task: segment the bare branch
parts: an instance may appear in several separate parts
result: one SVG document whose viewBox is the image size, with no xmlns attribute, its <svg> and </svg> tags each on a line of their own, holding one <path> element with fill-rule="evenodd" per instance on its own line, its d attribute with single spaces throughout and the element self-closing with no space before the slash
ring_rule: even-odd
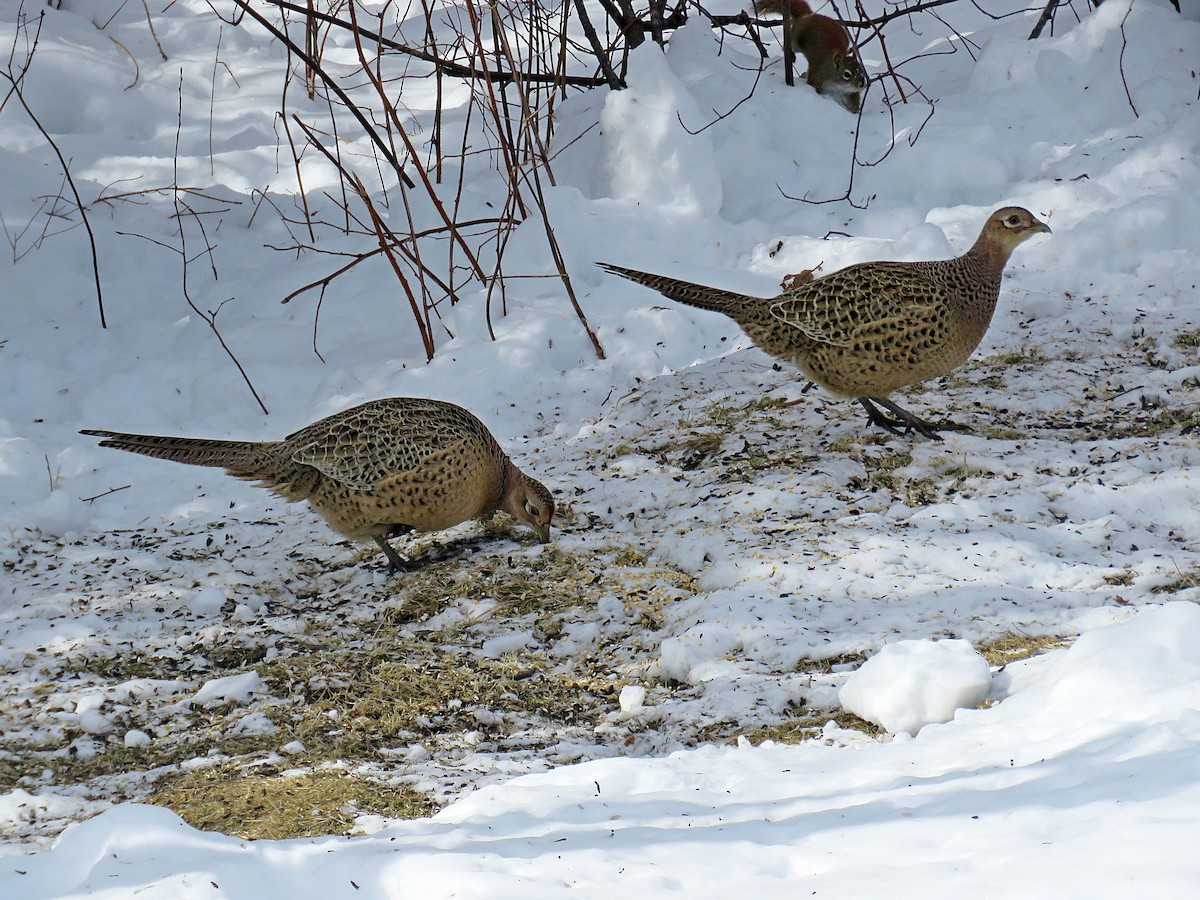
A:
<svg viewBox="0 0 1200 900">
<path fill-rule="evenodd" d="M 443 74 L 467 78 L 489 78 L 497 82 L 510 81 L 518 77 L 531 81 L 562 83 L 585 87 L 604 86 L 606 79 L 581 76 L 570 76 L 531 72 L 521 73 L 480 69 L 454 62 L 386 38 L 375 32 L 361 31 L 362 35 L 380 46 L 432 64 Z M 329 24 L 348 30 L 356 29 L 353 23 L 319 11 L 312 11 L 286 0 L 263 0 L 282 9 L 312 16 Z M 243 0 L 233 0 L 241 6 L 245 6 Z"/>
<path fill-rule="evenodd" d="M 37 49 L 41 29 L 45 14 L 43 10 L 39 15 L 38 23 L 33 42 L 19 75 L 14 73 L 10 62 L 5 72 L 0 73 L 11 85 L 10 95 L 15 97 L 49 145 L 57 158 L 73 195 L 88 236 L 101 328 L 107 328 L 101 283 L 98 266 L 98 257 L 94 233 L 80 196 L 70 171 L 70 166 L 54 140 L 25 100 L 20 84 L 31 65 Z"/>
<path fill-rule="evenodd" d="M 416 187 L 390 148 L 380 139 L 377 131 L 334 78 L 330 77 L 317 62 L 294 43 L 286 33 L 281 31 L 262 15 L 249 6 L 249 0 L 232 0 L 246 13 L 254 19 L 309 66 L 321 74 L 323 81 L 331 91 L 335 93 L 352 115 L 359 120 L 367 135 L 379 149 L 393 169 L 409 186 Z"/>
<path fill-rule="evenodd" d="M 1061 0 L 1048 0 L 1037 22 L 1031 32 L 1028 38 L 1030 40 L 1034 40 L 1038 38 L 1047 24 L 1053 21 L 1055 12 Z"/>
</svg>

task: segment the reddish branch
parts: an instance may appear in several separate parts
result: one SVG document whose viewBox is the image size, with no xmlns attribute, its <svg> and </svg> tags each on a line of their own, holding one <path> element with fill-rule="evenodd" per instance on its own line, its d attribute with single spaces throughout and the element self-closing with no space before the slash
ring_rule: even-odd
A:
<svg viewBox="0 0 1200 900">
<path fill-rule="evenodd" d="M 603 86 L 607 81 L 603 78 L 563 75 L 551 73 L 496 71 L 471 66 L 448 60 L 431 53 L 394 41 L 374 32 L 358 29 L 359 33 L 381 47 L 411 56 L 434 65 L 442 74 L 466 78 L 488 78 L 497 82 L 507 82 L 518 78 L 528 81 L 588 87 Z M 354 23 L 326 13 L 322 13 L 284 0 L 263 0 L 282 9 L 313 17 L 334 26 L 348 30 L 355 30 Z M 245 0 L 234 0 L 240 5 L 245 6 Z"/>
</svg>

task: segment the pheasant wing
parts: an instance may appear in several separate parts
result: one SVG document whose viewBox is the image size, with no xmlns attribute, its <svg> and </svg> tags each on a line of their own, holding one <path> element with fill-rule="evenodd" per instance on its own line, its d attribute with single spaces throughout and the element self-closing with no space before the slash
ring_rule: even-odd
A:
<svg viewBox="0 0 1200 900">
<path fill-rule="evenodd" d="M 326 476 L 354 490 L 373 491 L 381 481 L 420 467 L 424 460 L 461 436 L 464 426 L 456 417 L 446 415 L 446 405 L 406 399 L 394 403 L 394 409 L 387 409 L 381 400 L 365 413 L 359 408 L 323 420 L 290 436 L 286 441 L 296 447 L 291 458 L 298 463 L 313 467 Z"/>
<path fill-rule="evenodd" d="M 869 330 L 894 320 L 913 318 L 917 320 L 926 315 L 944 290 L 921 263 L 871 262 L 851 266 L 784 293 L 768 308 L 772 316 L 820 343 L 847 347 L 856 343 L 865 329 Z"/>
</svg>

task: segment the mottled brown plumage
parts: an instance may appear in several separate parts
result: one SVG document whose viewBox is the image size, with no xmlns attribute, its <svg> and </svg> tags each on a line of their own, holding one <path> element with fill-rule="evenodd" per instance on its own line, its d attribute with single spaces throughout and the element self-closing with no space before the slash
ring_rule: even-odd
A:
<svg viewBox="0 0 1200 900">
<path fill-rule="evenodd" d="M 1051 230 L 1022 207 L 1006 207 L 995 212 L 986 222 L 976 243 L 963 255 L 950 260 L 906 262 L 869 262 L 856 264 L 792 288 L 773 298 L 757 298 L 600 262 L 601 268 L 656 290 L 677 302 L 728 315 L 765 352 L 795 364 L 806 376 L 835 395 L 859 400 L 873 423 L 896 433 L 902 426 L 936 440 L 938 427 L 904 410 L 887 397 L 897 389 L 948 373 L 965 361 L 981 341 L 996 307 L 1003 270 L 1014 248 L 1033 235 Z M 877 407 L 883 406 L 896 417 L 886 417 Z"/>
<path fill-rule="evenodd" d="M 101 445 L 189 464 L 222 467 L 237 477 L 255 480 L 290 501 L 307 500 L 335 531 L 356 541 L 375 540 L 386 555 L 392 571 L 409 568 L 386 540 L 390 536 L 415 531 L 436 531 L 502 510 L 529 524 L 543 542 L 547 541 L 555 504 L 548 489 L 516 468 L 483 423 L 468 411 L 450 403 L 418 398 L 394 398 L 372 401 L 317 421 L 280 441 L 256 442 L 196 439 L 85 430 L 80 433 L 104 437 Z"/>
</svg>

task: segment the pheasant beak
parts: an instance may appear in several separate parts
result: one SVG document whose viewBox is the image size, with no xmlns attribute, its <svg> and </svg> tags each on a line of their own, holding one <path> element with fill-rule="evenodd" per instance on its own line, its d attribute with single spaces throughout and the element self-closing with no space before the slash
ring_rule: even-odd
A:
<svg viewBox="0 0 1200 900">
<path fill-rule="evenodd" d="M 1036 221 L 1035 232 L 1039 233 L 1043 233 L 1052 234 L 1051 228 L 1045 223 L 1040 221 Z"/>
<path fill-rule="evenodd" d="M 550 527 L 548 523 L 544 525 L 535 523 L 530 523 L 532 528 L 540 543 L 550 543 Z"/>
</svg>

